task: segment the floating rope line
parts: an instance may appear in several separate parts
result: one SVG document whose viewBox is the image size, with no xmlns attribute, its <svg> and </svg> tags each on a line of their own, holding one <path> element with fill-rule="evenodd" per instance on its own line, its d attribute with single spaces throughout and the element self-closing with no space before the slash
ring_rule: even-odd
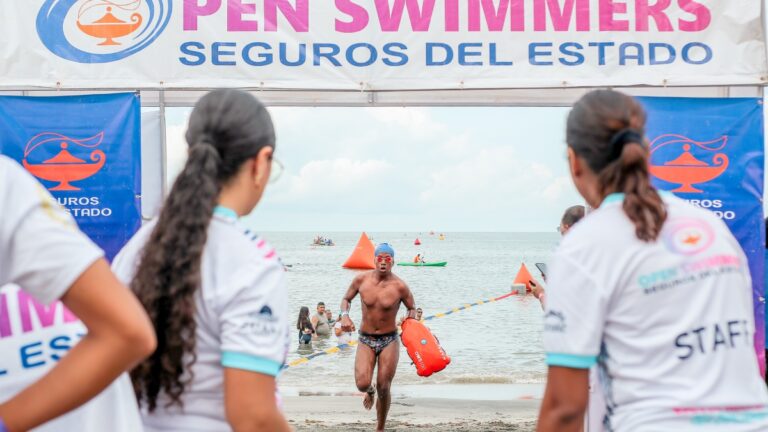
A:
<svg viewBox="0 0 768 432">
<path fill-rule="evenodd" d="M 283 370 L 310 362 L 310 361 L 322 356 L 335 354 L 348 349 L 358 344 L 358 341 L 352 341 L 347 344 L 342 344 L 311 354 L 311 355 L 299 358 L 292 361 L 283 366 Z M 517 291 L 513 291 L 506 294 L 495 298 L 480 300 L 474 303 L 469 303 L 459 307 L 440 313 L 425 317 L 421 321 L 428 321 L 444 317 L 474 307 L 499 301 L 517 294 Z"/>
</svg>

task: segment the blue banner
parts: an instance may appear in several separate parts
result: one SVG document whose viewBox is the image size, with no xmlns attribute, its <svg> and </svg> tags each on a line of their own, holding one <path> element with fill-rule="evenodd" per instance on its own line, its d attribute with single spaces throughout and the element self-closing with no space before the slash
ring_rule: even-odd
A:
<svg viewBox="0 0 768 432">
<path fill-rule="evenodd" d="M 35 176 L 74 217 L 82 230 L 104 250 L 108 259 L 112 259 L 141 225 L 140 101 L 137 93 L 59 97 L 0 97 L 0 152 L 16 160 Z"/>
<path fill-rule="evenodd" d="M 764 180 L 764 132 L 762 99 L 752 98 L 711 99 L 699 98 L 640 98 L 648 113 L 647 137 L 650 141 L 651 163 L 650 168 L 656 187 L 672 192 L 693 204 L 712 211 L 725 221 L 743 248 L 749 260 L 754 293 L 756 326 L 755 347 L 760 360 L 761 371 L 765 376 L 765 312 L 763 300 L 765 296 L 764 276 L 765 266 L 765 230 L 762 204 Z"/>
</svg>

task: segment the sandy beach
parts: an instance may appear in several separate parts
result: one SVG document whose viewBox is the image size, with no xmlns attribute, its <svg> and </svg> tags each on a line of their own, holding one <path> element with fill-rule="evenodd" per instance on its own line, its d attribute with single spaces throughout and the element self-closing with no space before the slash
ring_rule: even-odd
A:
<svg viewBox="0 0 768 432">
<path fill-rule="evenodd" d="M 540 403 L 540 399 L 494 400 L 490 401 L 430 398 L 397 397 L 393 399 L 386 431 L 406 431 L 417 430 L 425 432 L 451 431 L 534 431 L 536 419 Z M 375 429 L 375 410 L 367 411 L 362 407 L 362 396 L 291 396 L 285 398 L 285 413 L 291 424 L 298 431 L 370 431 Z"/>
</svg>

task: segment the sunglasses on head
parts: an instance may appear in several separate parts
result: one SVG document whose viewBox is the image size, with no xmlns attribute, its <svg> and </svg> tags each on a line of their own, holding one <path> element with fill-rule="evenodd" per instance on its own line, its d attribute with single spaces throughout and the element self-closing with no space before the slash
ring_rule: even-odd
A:
<svg viewBox="0 0 768 432">
<path fill-rule="evenodd" d="M 392 257 L 388 256 L 384 257 L 380 256 L 378 256 L 377 259 L 378 263 L 379 262 L 387 261 L 385 262 L 390 263 L 392 262 Z"/>
</svg>

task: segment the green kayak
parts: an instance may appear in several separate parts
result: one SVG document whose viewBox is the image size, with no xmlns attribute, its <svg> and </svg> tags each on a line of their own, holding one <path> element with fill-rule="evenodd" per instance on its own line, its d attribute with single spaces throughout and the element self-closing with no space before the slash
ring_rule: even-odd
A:
<svg viewBox="0 0 768 432">
<path fill-rule="evenodd" d="M 422 263 L 404 262 L 400 262 L 399 261 L 398 266 L 407 266 L 420 267 L 424 266 L 429 267 L 443 267 L 447 265 L 447 262 L 434 262 Z"/>
</svg>

